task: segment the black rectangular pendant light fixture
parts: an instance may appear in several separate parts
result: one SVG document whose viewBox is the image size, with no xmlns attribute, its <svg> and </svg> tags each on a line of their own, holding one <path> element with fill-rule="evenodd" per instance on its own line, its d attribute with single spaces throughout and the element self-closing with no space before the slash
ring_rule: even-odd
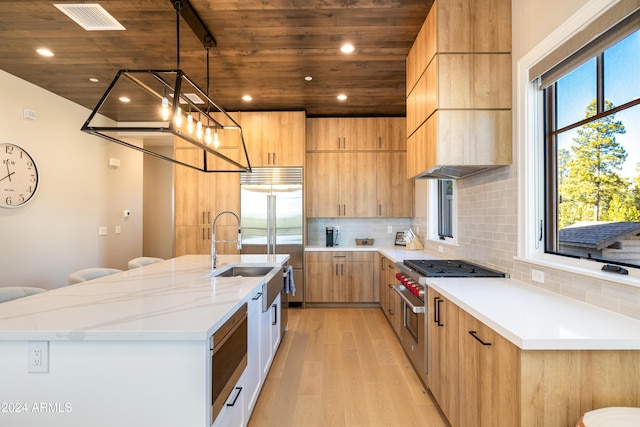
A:
<svg viewBox="0 0 640 427">
<path fill-rule="evenodd" d="M 177 11 L 178 67 L 173 70 L 119 70 L 109 87 L 82 127 L 82 131 L 172 162 L 204 172 L 251 172 L 251 167 L 241 127 L 236 120 L 213 101 L 206 92 L 198 87 L 179 67 L 179 26 L 180 12 L 184 11 L 186 20 L 207 49 L 207 67 L 208 63 L 208 49 L 215 44 L 215 40 L 190 5 L 183 0 L 173 2 Z"/>
</svg>

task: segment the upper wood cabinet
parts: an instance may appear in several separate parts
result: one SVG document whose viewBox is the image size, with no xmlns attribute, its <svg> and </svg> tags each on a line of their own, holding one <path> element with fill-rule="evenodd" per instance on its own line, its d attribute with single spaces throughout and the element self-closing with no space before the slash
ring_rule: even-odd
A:
<svg viewBox="0 0 640 427">
<path fill-rule="evenodd" d="M 365 151 L 388 150 L 405 150 L 406 142 L 406 126 L 404 118 L 357 118 L 349 117 L 347 118 L 313 118 L 307 119 L 307 134 L 306 143 L 307 151 Z"/>
<path fill-rule="evenodd" d="M 408 160 L 407 175 L 410 179 L 439 166 L 471 166 L 492 167 L 511 164 L 512 159 L 511 110 L 511 81 L 512 77 L 511 54 L 511 0 L 497 0 L 489 2 L 479 2 L 471 0 L 436 0 L 429 13 L 407 58 L 407 144 Z"/>
<path fill-rule="evenodd" d="M 239 121 L 242 128 L 251 166 L 281 167 L 288 166 L 304 166 L 306 116 L 304 112 L 293 111 L 295 112 L 240 112 Z"/>
<path fill-rule="evenodd" d="M 307 217 L 329 218 L 348 217 L 375 217 L 377 210 L 377 178 L 377 158 L 375 152 L 329 153 L 323 152 L 307 153 L 306 180 L 306 209 Z"/>
<path fill-rule="evenodd" d="M 405 151 L 381 152 L 377 153 L 377 169 L 376 173 L 377 181 L 377 197 L 378 205 L 377 217 L 409 218 L 413 216 L 413 207 L 414 181 L 407 178 L 405 172 L 407 165 L 407 155 Z"/>
</svg>

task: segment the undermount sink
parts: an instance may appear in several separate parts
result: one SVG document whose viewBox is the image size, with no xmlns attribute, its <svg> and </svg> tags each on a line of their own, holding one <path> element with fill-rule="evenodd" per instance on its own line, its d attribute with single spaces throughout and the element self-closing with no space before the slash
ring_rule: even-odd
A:
<svg viewBox="0 0 640 427">
<path fill-rule="evenodd" d="M 236 277 L 240 276 L 245 277 L 257 277 L 266 275 L 273 270 L 274 266 L 235 266 L 217 273 L 215 271 L 212 276 L 219 277 Z"/>
</svg>

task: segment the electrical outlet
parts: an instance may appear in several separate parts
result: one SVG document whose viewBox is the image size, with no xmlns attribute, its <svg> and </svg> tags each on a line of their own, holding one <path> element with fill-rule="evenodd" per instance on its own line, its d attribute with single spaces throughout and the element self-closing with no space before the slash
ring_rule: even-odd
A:
<svg viewBox="0 0 640 427">
<path fill-rule="evenodd" d="M 115 227 L 115 234 L 121 234 L 122 232 L 121 226 L 117 225 Z"/>
<path fill-rule="evenodd" d="M 100 225 L 98 234 L 101 236 L 107 235 L 108 233 L 108 228 L 105 226 L 101 226 Z"/>
<path fill-rule="evenodd" d="M 536 282 L 543 283 L 544 283 L 545 277 L 544 278 L 545 275 L 543 271 L 532 269 L 531 272 L 532 280 Z"/>
<path fill-rule="evenodd" d="M 388 233 L 393 233 L 393 228 L 392 226 L 388 226 Z"/>
<path fill-rule="evenodd" d="M 27 362 L 27 372 L 34 373 L 44 373 L 49 372 L 49 341 L 28 341 Z"/>
</svg>

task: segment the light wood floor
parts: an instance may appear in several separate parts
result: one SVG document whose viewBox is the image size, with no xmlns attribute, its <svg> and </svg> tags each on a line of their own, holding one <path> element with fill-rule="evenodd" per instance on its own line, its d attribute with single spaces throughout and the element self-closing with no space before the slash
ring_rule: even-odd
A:
<svg viewBox="0 0 640 427">
<path fill-rule="evenodd" d="M 257 402 L 248 427 L 322 426 L 413 426 L 444 427 L 448 425 L 442 418 L 430 395 L 423 386 L 383 314 L 379 308 L 309 308 L 289 310 L 289 329 L 282 342 Z"/>
</svg>

